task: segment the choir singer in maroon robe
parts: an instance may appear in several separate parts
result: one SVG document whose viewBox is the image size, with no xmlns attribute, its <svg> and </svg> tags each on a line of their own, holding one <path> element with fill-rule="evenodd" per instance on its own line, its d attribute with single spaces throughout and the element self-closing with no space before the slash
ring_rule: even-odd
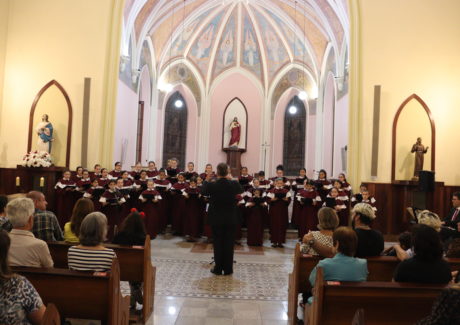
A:
<svg viewBox="0 0 460 325">
<path fill-rule="evenodd" d="M 291 197 L 289 190 L 285 188 L 284 183 L 282 178 L 277 178 L 275 181 L 275 187 L 268 192 L 267 196 L 270 200 L 269 218 L 270 232 L 271 237 L 272 247 L 278 247 L 282 248 L 286 238 L 286 232 L 288 224 L 288 207 L 290 203 Z"/>
</svg>

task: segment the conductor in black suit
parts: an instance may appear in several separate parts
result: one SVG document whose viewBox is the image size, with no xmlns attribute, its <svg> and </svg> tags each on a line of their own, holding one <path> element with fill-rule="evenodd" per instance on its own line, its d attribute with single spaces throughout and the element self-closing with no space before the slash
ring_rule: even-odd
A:
<svg viewBox="0 0 460 325">
<path fill-rule="evenodd" d="M 448 215 L 444 220 L 442 229 L 440 234 L 443 241 L 448 241 L 454 238 L 460 237 L 460 192 L 454 192 L 452 196 L 452 203 L 453 207 L 450 211 Z"/>
<path fill-rule="evenodd" d="M 213 235 L 213 243 L 215 267 L 210 271 L 217 275 L 229 275 L 233 273 L 234 240 L 235 238 L 236 227 L 239 223 L 239 211 L 236 202 L 236 195 L 243 192 L 241 185 L 236 181 L 231 180 L 228 165 L 224 163 L 220 163 L 217 167 L 217 179 L 214 181 L 206 180 L 203 184 L 201 194 L 205 196 L 209 196 L 208 223 L 211 226 Z"/>
</svg>

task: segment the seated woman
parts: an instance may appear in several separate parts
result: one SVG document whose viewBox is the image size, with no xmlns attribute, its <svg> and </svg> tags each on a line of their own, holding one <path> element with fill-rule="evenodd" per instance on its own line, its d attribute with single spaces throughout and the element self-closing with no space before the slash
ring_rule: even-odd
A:
<svg viewBox="0 0 460 325">
<path fill-rule="evenodd" d="M 395 271 L 394 278 L 395 282 L 411 282 L 420 283 L 447 284 L 452 278 L 450 266 L 443 258 L 443 250 L 439 235 L 436 230 L 426 225 L 418 224 L 413 227 L 412 232 L 413 257 L 403 260 L 397 267 Z"/>
<path fill-rule="evenodd" d="M 8 198 L 5 196 L 0 196 L 0 229 L 3 229 L 9 232 L 12 230 L 12 226 L 9 220 L 6 215 L 5 209 L 8 202 Z"/>
<path fill-rule="evenodd" d="M 107 217 L 102 213 L 98 212 L 94 212 L 87 215 L 83 220 L 81 224 L 79 237 L 80 245 L 70 247 L 68 251 L 68 264 L 70 269 L 80 271 L 105 271 L 110 270 L 112 261 L 116 256 L 115 252 L 111 249 L 105 247 L 101 244 L 105 241 L 107 234 Z"/>
<path fill-rule="evenodd" d="M 457 283 L 448 288 L 444 289 L 434 303 L 432 309 L 431 314 L 425 318 L 416 323 L 416 325 L 451 325 L 460 324 L 460 315 L 459 311 L 460 307 L 460 284 Z"/>
<path fill-rule="evenodd" d="M 80 227 L 83 220 L 86 216 L 94 211 L 94 206 L 93 202 L 89 199 L 85 198 L 80 198 L 76 203 L 73 209 L 72 213 L 71 220 L 65 224 L 64 229 L 64 241 L 74 244 L 78 244 L 79 242 Z"/>
<path fill-rule="evenodd" d="M 8 253 L 10 246 L 10 239 L 7 232 L 0 229 L 0 324 L 32 324 L 37 325 L 42 324 L 42 319 L 46 309 L 37 291 L 25 277 L 12 273 L 8 265 Z"/>
<path fill-rule="evenodd" d="M 364 203 L 357 203 L 352 210 L 352 224 L 358 237 L 358 244 L 356 252 L 356 257 L 361 257 L 380 256 L 384 248 L 384 239 L 382 234 L 378 231 L 371 229 L 371 226 L 376 217 L 374 210 L 371 205 Z"/>
<path fill-rule="evenodd" d="M 312 271 L 309 278 L 312 287 L 315 287 L 317 268 L 322 267 L 325 281 L 366 281 L 368 273 L 367 264 L 367 260 L 353 257 L 355 254 L 358 242 L 358 237 L 352 228 L 348 227 L 338 227 L 333 234 L 333 249 L 336 255 L 332 258 L 326 258 L 318 262 L 317 266 Z M 313 297 L 309 297 L 307 301 L 309 306 L 313 301 Z M 306 311 L 305 319 L 308 319 L 308 307 Z"/>
<path fill-rule="evenodd" d="M 319 255 L 325 257 L 334 257 L 333 248 L 333 238 L 332 240 L 333 231 L 337 228 L 339 224 L 339 220 L 336 212 L 334 209 L 327 207 L 322 207 L 318 212 L 318 218 L 319 222 L 318 226 L 319 231 L 311 231 L 303 237 L 303 243 L 301 247 L 302 253 L 306 254 L 315 255 Z"/>
<path fill-rule="evenodd" d="M 142 217 L 146 217 L 143 212 L 139 213 L 135 208 L 130 211 L 132 211 L 122 223 L 119 232 L 115 236 L 113 242 L 114 244 L 125 245 L 138 245 L 143 246 L 145 242 L 146 234 L 146 229 Z M 143 303 L 142 282 L 129 281 L 130 288 L 131 292 L 131 308 L 137 307 L 136 302 L 140 307 Z"/>
</svg>

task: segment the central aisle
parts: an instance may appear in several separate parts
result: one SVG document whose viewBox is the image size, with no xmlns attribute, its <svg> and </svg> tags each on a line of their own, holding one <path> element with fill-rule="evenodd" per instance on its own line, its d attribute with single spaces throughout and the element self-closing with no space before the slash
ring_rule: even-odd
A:
<svg viewBox="0 0 460 325">
<path fill-rule="evenodd" d="M 198 324 L 252 325 L 287 324 L 287 296 L 288 274 L 292 269 L 292 258 L 295 240 L 288 241 L 284 249 L 272 249 L 268 241 L 264 242 L 264 247 L 252 249 L 245 245 L 236 248 L 234 274 L 230 276 L 213 276 L 210 272 L 212 256 L 212 245 L 187 243 L 180 238 L 161 236 L 152 242 L 152 257 L 153 263 L 157 268 L 154 315 L 147 324 L 164 325 L 175 324 L 179 325 Z"/>
</svg>

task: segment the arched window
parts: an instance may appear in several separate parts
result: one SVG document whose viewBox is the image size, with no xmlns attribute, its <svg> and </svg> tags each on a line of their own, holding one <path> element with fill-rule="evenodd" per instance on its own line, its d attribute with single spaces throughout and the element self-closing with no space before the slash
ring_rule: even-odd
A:
<svg viewBox="0 0 460 325">
<path fill-rule="evenodd" d="M 182 95 L 177 90 L 168 100 L 165 110 L 164 140 L 163 143 L 163 166 L 167 167 L 167 159 L 176 158 L 179 160 L 179 168 L 183 170 L 185 166 L 186 152 L 187 121 L 187 116 L 188 116 L 186 103 Z"/>
<path fill-rule="evenodd" d="M 297 175 L 300 168 L 304 167 L 305 163 L 305 147 L 306 113 L 305 104 L 295 95 L 288 104 L 284 116 L 284 129 L 283 152 L 283 161 L 284 171 L 286 175 Z"/>
</svg>

